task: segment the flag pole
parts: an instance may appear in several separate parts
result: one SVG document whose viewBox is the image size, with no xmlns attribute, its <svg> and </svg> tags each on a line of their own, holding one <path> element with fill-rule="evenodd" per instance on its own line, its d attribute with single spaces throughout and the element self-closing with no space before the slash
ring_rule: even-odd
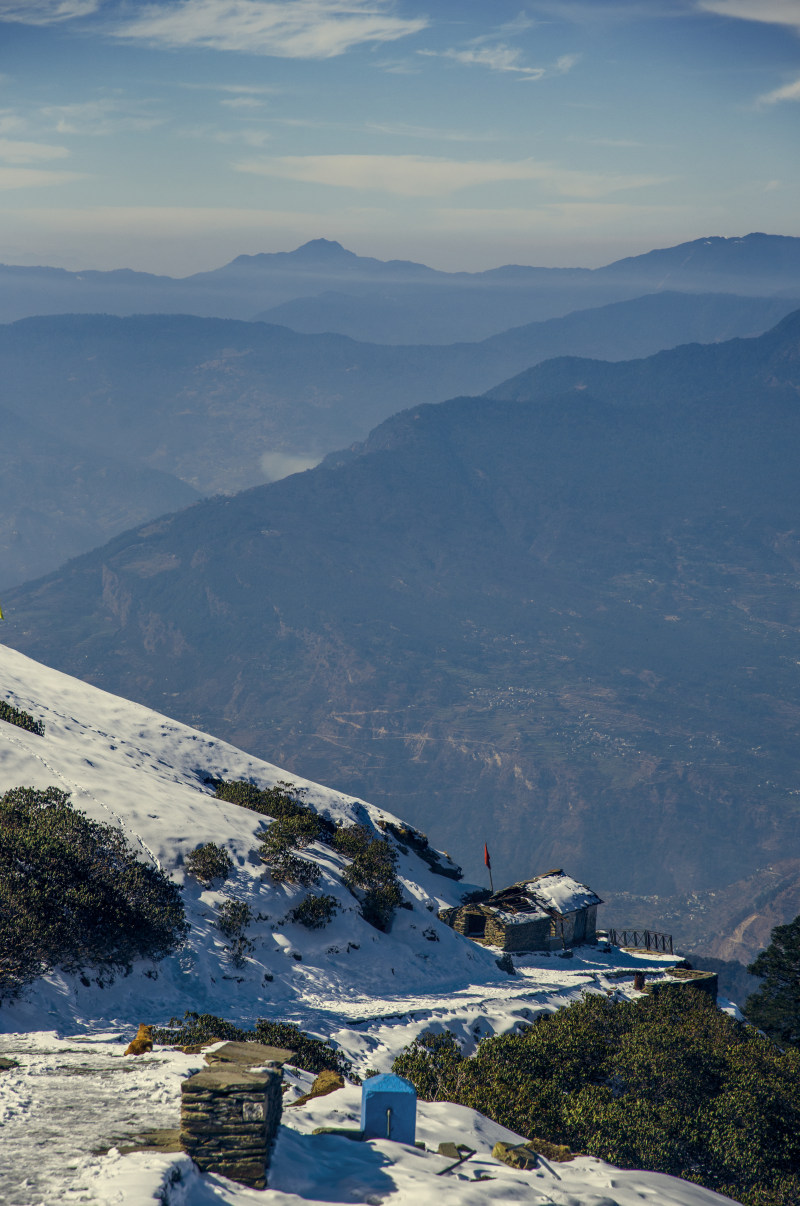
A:
<svg viewBox="0 0 800 1206">
<path fill-rule="evenodd" d="M 493 881 L 490 856 L 488 850 L 488 846 L 486 842 L 484 844 L 484 861 L 489 873 L 491 895 L 494 895 Z"/>
</svg>

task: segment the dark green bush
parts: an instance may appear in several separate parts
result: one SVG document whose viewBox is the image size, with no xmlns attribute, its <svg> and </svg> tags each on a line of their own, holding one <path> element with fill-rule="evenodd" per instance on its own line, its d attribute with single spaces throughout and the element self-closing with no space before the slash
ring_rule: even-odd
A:
<svg viewBox="0 0 800 1206">
<path fill-rule="evenodd" d="M 297 883 L 307 885 L 318 882 L 322 873 L 318 865 L 293 853 L 293 848 L 302 848 L 322 837 L 322 819 L 310 809 L 303 809 L 299 812 L 274 820 L 270 826 L 259 848 L 260 855 L 269 868 L 272 876 L 277 882 Z"/>
<path fill-rule="evenodd" d="M 298 884 L 304 886 L 309 886 L 318 882 L 321 877 L 321 869 L 318 864 L 299 857 L 288 851 L 282 851 L 270 856 L 268 863 L 270 873 L 275 882 Z"/>
<path fill-rule="evenodd" d="M 22 986 L 57 966 L 69 972 L 91 967 L 108 974 L 128 970 L 136 959 L 160 960 L 183 944 L 188 929 L 178 887 L 159 869 L 138 861 L 119 828 L 92 821 L 71 806 L 68 795 L 54 786 L 43 790 L 16 787 L 0 798 L 0 998 L 14 995 Z"/>
<path fill-rule="evenodd" d="M 719 1011 L 705 994 L 689 988 L 640 1001 L 615 1004 L 599 994 L 539 1019 L 523 1033 L 484 1040 L 473 1058 L 463 1059 L 452 1034 L 423 1035 L 394 1061 L 393 1070 L 413 1081 L 421 1097 L 467 1104 L 522 1135 L 536 1135 L 624 1167 L 643 1168 L 684 1177 L 751 1206 L 800 1202 L 800 1054 L 794 1048 L 782 1053 L 773 1043 Z"/>
<path fill-rule="evenodd" d="M 249 905 L 243 902 L 229 900 L 222 903 L 217 912 L 216 925 L 229 941 L 229 945 L 225 949 L 232 964 L 237 967 L 243 966 L 246 954 L 253 949 L 253 943 L 245 937 L 245 932 L 253 920 L 253 915 Z"/>
<path fill-rule="evenodd" d="M 294 1066 L 310 1072 L 318 1073 L 324 1070 L 333 1070 L 354 1079 L 350 1062 L 328 1043 L 304 1033 L 292 1024 L 259 1019 L 253 1030 L 247 1030 L 214 1015 L 186 1011 L 182 1020 L 172 1018 L 168 1027 L 153 1027 L 153 1038 L 156 1043 L 174 1045 L 196 1045 L 216 1039 L 228 1041 L 255 1041 L 268 1045 L 287 1048 L 295 1052 Z"/>
<path fill-rule="evenodd" d="M 335 829 L 332 822 L 318 814 L 303 802 L 307 789 L 298 787 L 291 782 L 280 781 L 271 788 L 261 789 L 244 780 L 218 782 L 215 789 L 217 798 L 231 802 L 277 820 L 305 815 L 317 818 L 323 840 L 329 840 Z"/>
<path fill-rule="evenodd" d="M 373 839 L 373 835 L 366 826 L 357 824 L 347 826 L 342 825 L 337 826 L 331 841 L 333 848 L 346 857 L 353 859 L 360 855 L 365 853 Z"/>
<path fill-rule="evenodd" d="M 389 931 L 396 910 L 402 902 L 402 892 L 396 874 L 397 854 L 386 839 L 371 838 L 368 843 L 360 847 L 342 876 L 343 883 L 352 891 L 361 890 L 361 912 L 364 919 L 381 931 Z M 352 839 L 354 846 L 358 839 Z"/>
<path fill-rule="evenodd" d="M 300 849 L 320 839 L 322 835 L 321 819 L 315 812 L 309 811 L 282 818 L 272 822 L 258 851 L 267 862 L 272 855 L 285 852 L 291 848 Z"/>
<path fill-rule="evenodd" d="M 226 880 L 233 868 L 233 862 L 227 850 L 212 842 L 194 848 L 186 858 L 186 872 L 208 888 L 217 879 Z"/>
<path fill-rule="evenodd" d="M 31 714 L 5 701 L 0 701 L 0 719 L 43 737 L 45 730 L 44 722 L 35 719 Z"/>
<path fill-rule="evenodd" d="M 311 929 L 320 929 L 327 925 L 333 918 L 339 907 L 335 897 L 323 894 L 315 895 L 309 894 L 287 914 L 291 920 Z"/>
</svg>

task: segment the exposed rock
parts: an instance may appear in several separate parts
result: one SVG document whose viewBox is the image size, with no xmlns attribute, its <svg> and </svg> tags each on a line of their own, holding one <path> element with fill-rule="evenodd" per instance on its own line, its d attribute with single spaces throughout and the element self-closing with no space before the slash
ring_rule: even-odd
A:
<svg viewBox="0 0 800 1206">
<path fill-rule="evenodd" d="M 510 1145 L 498 1140 L 492 1150 L 492 1157 L 514 1168 L 525 1171 L 532 1170 L 538 1167 L 538 1157 L 536 1152 L 530 1144 Z"/>
<path fill-rule="evenodd" d="M 301 1105 L 314 1098 L 323 1096 L 344 1087 L 344 1078 L 338 1073 L 330 1069 L 326 1069 L 319 1073 L 313 1083 L 310 1091 L 291 1103 L 287 1103 L 287 1107 Z"/>
<path fill-rule="evenodd" d="M 292 1062 L 296 1053 L 288 1049 L 284 1049 L 250 1041 L 236 1042 L 231 1041 L 212 1051 L 206 1051 L 205 1059 L 210 1065 L 227 1064 L 235 1064 L 241 1066 L 260 1066 L 273 1063 L 279 1065 Z"/>
</svg>

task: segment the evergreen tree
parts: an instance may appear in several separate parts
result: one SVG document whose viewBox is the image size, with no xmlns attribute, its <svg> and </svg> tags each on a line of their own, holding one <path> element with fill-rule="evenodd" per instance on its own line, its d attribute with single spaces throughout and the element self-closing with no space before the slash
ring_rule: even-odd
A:
<svg viewBox="0 0 800 1206">
<path fill-rule="evenodd" d="M 744 1010 L 748 1020 L 781 1045 L 800 1046 L 800 915 L 790 923 L 773 928 L 770 944 L 747 969 L 751 974 L 763 977 L 764 981 L 758 991 L 748 998 Z"/>
</svg>

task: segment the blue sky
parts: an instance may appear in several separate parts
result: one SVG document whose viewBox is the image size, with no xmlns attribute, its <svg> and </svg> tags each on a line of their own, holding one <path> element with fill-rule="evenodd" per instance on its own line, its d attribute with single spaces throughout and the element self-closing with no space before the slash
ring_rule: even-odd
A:
<svg viewBox="0 0 800 1206">
<path fill-rule="evenodd" d="M 800 0 L 340 0 L 0 0 L 0 261 L 79 268 L 127 266 L 179 275 L 218 266 L 240 253 L 289 249 L 315 236 L 336 239 L 360 254 L 419 260 L 440 268 L 477 270 L 505 263 L 594 266 L 628 254 L 712 234 L 739 235 L 754 230 L 800 235 Z"/>
</svg>

